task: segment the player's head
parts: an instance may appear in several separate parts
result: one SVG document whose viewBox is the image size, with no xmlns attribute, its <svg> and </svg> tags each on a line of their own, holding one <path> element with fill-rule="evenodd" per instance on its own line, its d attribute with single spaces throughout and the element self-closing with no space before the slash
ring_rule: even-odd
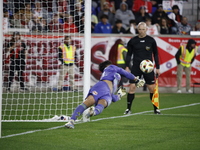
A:
<svg viewBox="0 0 200 150">
<path fill-rule="evenodd" d="M 147 26 L 145 22 L 140 22 L 137 27 L 138 32 L 139 34 L 137 35 L 141 38 L 145 37 L 146 36 Z"/>
<path fill-rule="evenodd" d="M 108 60 L 105 61 L 99 64 L 99 69 L 102 73 L 106 67 L 112 64 L 112 62 Z"/>
</svg>

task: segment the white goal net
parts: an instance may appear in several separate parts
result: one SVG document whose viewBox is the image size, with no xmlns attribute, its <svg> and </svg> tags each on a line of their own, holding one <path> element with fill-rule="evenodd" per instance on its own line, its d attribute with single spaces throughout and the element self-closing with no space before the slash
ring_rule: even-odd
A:
<svg viewBox="0 0 200 150">
<path fill-rule="evenodd" d="M 55 115 L 60 116 L 70 116 L 78 105 L 82 102 L 84 97 L 83 93 L 84 75 L 84 19 L 85 15 L 84 10 L 84 1 L 78 0 L 71 0 L 67 1 L 63 0 L 35 1 L 20 1 L 16 2 L 11 0 L 3 4 L 3 56 L 2 86 L 2 121 L 44 121 L 54 117 Z"/>
</svg>

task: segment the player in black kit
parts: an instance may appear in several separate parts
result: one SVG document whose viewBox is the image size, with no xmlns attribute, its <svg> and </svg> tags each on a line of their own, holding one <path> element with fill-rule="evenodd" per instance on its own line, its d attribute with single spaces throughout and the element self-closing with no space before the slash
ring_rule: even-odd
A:
<svg viewBox="0 0 200 150">
<path fill-rule="evenodd" d="M 130 72 L 129 67 L 132 55 L 133 55 L 133 65 L 131 69 L 131 73 L 140 78 L 143 76 L 146 82 L 147 88 L 149 89 L 150 95 L 150 101 L 152 98 L 155 86 L 155 74 L 153 70 L 151 73 L 146 74 L 141 71 L 139 66 L 140 66 L 141 61 L 145 59 L 149 59 L 149 60 L 153 61 L 152 55 L 154 58 L 154 59 L 156 66 L 156 74 L 160 76 L 158 52 L 157 47 L 156 41 L 151 37 L 147 35 L 146 36 L 147 27 L 145 23 L 144 22 L 140 22 L 137 27 L 138 32 L 138 36 L 136 36 L 130 39 L 127 46 L 128 52 L 126 58 L 126 70 Z M 124 113 L 125 114 L 130 114 L 131 112 L 132 101 L 134 100 L 135 96 L 135 92 L 136 88 L 135 83 L 133 80 L 130 80 L 130 84 L 129 91 L 127 97 L 127 108 Z M 160 112 L 158 108 L 154 105 L 154 113 L 156 114 L 160 114 Z"/>
</svg>

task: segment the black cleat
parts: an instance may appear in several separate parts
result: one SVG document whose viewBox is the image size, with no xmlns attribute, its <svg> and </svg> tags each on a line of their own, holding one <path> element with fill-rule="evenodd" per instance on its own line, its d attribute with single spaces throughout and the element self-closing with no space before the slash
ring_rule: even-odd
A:
<svg viewBox="0 0 200 150">
<path fill-rule="evenodd" d="M 160 110 L 159 109 L 155 109 L 154 112 L 154 114 L 161 114 Z"/>
</svg>

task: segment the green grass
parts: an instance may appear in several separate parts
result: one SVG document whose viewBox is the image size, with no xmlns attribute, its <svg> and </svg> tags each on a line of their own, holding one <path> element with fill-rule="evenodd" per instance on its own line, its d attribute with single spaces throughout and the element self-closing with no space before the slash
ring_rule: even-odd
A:
<svg viewBox="0 0 200 150">
<path fill-rule="evenodd" d="M 21 122 L 2 122 L 2 137 L 15 134 L 38 130 L 37 132 L 0 139 L 0 149 L 3 150 L 55 150 L 69 150 L 67 149 L 76 150 L 152 150 L 156 149 L 167 150 L 199 150 L 200 146 L 200 94 L 168 94 L 160 93 L 160 106 L 162 115 L 154 115 L 152 106 L 149 99 L 149 94 L 144 93 L 142 94 L 136 94 L 136 97 L 133 103 L 132 109 L 133 115 L 118 118 L 117 116 L 123 116 L 123 113 L 126 107 L 126 98 L 118 102 L 112 104 L 98 116 L 91 118 L 91 122 L 76 124 L 74 129 L 67 129 L 63 127 L 64 123 L 62 122 L 51 123 Z M 192 104 L 197 103 L 196 105 L 166 110 L 161 110 L 165 108 L 171 108 L 179 106 Z M 147 111 L 152 110 L 151 112 L 135 115 L 134 113 Z M 60 127 L 56 129 L 46 130 L 53 127 Z M 116 117 L 116 118 L 105 119 L 103 118 Z"/>
</svg>

